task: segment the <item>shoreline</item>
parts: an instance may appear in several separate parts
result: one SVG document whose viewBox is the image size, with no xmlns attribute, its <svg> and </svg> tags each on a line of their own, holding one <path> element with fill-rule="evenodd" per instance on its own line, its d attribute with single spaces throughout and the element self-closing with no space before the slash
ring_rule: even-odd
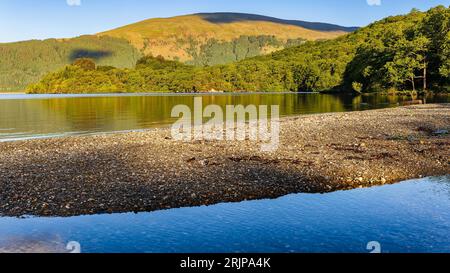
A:
<svg viewBox="0 0 450 273">
<path fill-rule="evenodd" d="M 88 136 L 77 136 L 48 139 L 39 139 L 0 143 L 0 216 L 73 216 L 90 214 L 136 212 L 146 212 L 164 209 L 279 197 L 294 193 L 321 193 L 386 184 L 422 177 L 446 175 L 450 173 L 450 137 L 448 133 L 450 122 L 450 104 L 430 104 L 424 105 L 353 112 L 318 114 L 281 118 L 281 141 L 279 151 L 271 154 L 259 152 L 260 144 L 255 142 L 200 141 L 189 143 L 174 142 L 170 136 L 170 129 L 155 129 L 150 131 Z"/>
<path fill-rule="evenodd" d="M 319 94 L 321 93 L 305 92 L 234 92 L 212 93 L 184 93 L 162 92 L 155 92 L 141 93 L 137 92 L 135 93 L 90 93 L 80 94 L 76 93 L 72 94 L 69 93 L 65 94 L 39 94 L 17 93 L 0 93 L 0 100 L 5 99 L 11 100 L 16 99 L 42 99 L 53 98 L 57 99 L 72 98 L 88 98 L 111 97 L 155 97 L 159 96 L 166 97 L 198 96 L 231 96 L 254 95 L 282 95 L 315 94 Z"/>
</svg>

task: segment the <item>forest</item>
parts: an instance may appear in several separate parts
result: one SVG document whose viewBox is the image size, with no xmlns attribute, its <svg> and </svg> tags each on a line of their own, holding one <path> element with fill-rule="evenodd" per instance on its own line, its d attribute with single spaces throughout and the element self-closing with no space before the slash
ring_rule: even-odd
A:
<svg viewBox="0 0 450 273">
<path fill-rule="evenodd" d="M 138 59 L 142 57 L 141 53 L 132 46 L 126 41 L 120 39 L 108 37 L 98 37 L 90 35 L 86 35 L 71 39 L 59 39 L 35 40 L 11 43 L 4 43 L 0 44 L 0 91 L 24 90 L 28 84 L 38 81 L 46 74 L 66 66 L 78 58 L 83 57 L 91 58 L 100 65 L 104 64 L 113 65 L 118 68 L 133 67 Z"/>
<path fill-rule="evenodd" d="M 134 67 L 138 59 L 144 55 L 143 50 L 139 50 L 123 39 L 106 36 L 85 35 L 76 38 L 66 39 L 59 39 L 35 40 L 0 44 L 0 87 L 0 91 L 24 90 L 26 86 L 41 79 L 46 74 L 62 68 L 72 63 L 78 58 L 90 58 L 99 65 L 108 66 L 113 66 L 117 68 L 130 68 Z M 230 63 L 272 52 L 304 43 L 305 39 L 289 39 L 285 41 L 270 35 L 250 36 L 243 36 L 230 41 L 221 41 L 214 39 L 210 39 L 203 46 L 194 40 L 180 41 L 178 47 L 188 43 L 188 53 L 192 58 L 185 63 L 197 66 L 207 66 Z"/>
<path fill-rule="evenodd" d="M 219 41 L 215 39 L 211 39 L 205 44 L 200 46 L 200 51 L 195 46 L 191 45 L 191 50 L 188 51 L 194 59 L 185 63 L 198 66 L 208 66 L 233 63 L 233 62 L 240 61 L 252 57 L 258 56 L 277 51 L 281 49 L 288 48 L 300 45 L 306 42 L 306 40 L 301 38 L 295 39 L 289 39 L 285 41 L 278 39 L 274 36 L 267 35 L 253 36 L 247 36 L 243 35 L 238 38 L 231 41 Z"/>
<path fill-rule="evenodd" d="M 245 91 L 265 91 L 280 92 L 284 91 L 327 92 L 355 92 L 366 93 L 370 92 L 423 91 L 448 92 L 450 88 L 450 8 L 439 6 L 424 12 L 413 10 L 405 15 L 389 17 L 334 40 L 303 42 L 299 45 L 263 56 L 249 58 L 226 65 L 194 66 L 174 61 L 165 60 L 161 57 L 145 56 L 138 60 L 134 68 L 120 68 L 98 65 L 92 59 L 86 58 L 77 59 L 71 65 L 46 75 L 38 82 L 27 87 L 27 93 L 87 93 L 110 92 L 195 92 L 222 91 L 228 92 Z"/>
</svg>

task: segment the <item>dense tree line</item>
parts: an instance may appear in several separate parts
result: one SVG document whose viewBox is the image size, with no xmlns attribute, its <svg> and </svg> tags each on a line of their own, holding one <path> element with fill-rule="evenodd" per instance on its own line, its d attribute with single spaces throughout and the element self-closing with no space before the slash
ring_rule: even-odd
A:
<svg viewBox="0 0 450 273">
<path fill-rule="evenodd" d="M 0 44 L 0 87 L 0 91 L 22 90 L 29 84 L 37 81 L 48 73 L 62 68 L 70 64 L 77 58 L 93 58 L 98 65 L 106 66 L 113 66 L 119 68 L 133 68 L 137 61 L 143 54 L 136 49 L 125 40 L 104 36 L 99 37 L 87 35 L 71 39 L 49 39 L 41 41 L 37 40 Z M 193 58 L 186 63 L 199 66 L 206 66 L 229 63 L 264 54 L 267 48 L 273 48 L 273 50 L 279 50 L 301 44 L 303 39 L 295 39 L 282 41 L 273 36 L 242 36 L 237 39 L 228 42 L 211 39 L 205 45 L 201 46 L 194 41 L 180 41 L 180 46 L 191 42 L 190 54 Z"/>
<path fill-rule="evenodd" d="M 162 58 L 147 56 L 138 61 L 134 69 L 122 69 L 101 66 L 88 69 L 76 63 L 61 70 L 46 76 L 38 83 L 29 87 L 27 91 L 36 93 L 124 92 L 147 92 L 151 91 L 172 92 L 198 92 L 214 90 L 234 91 L 347 91 L 366 92 L 392 90 L 419 90 L 448 91 L 450 84 L 450 9 L 440 6 L 425 12 L 414 10 L 406 15 L 389 17 L 342 37 L 333 40 L 310 42 L 264 56 L 250 58 L 230 64 L 201 67 L 190 66 L 173 61 L 167 61 Z"/>
</svg>

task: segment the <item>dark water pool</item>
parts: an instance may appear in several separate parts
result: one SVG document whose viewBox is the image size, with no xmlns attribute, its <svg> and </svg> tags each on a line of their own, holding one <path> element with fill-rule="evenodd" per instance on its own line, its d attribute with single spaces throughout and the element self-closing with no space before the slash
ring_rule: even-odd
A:
<svg viewBox="0 0 450 273">
<path fill-rule="evenodd" d="M 374 241 L 380 244 L 382 252 L 450 252 L 450 176 L 408 181 L 399 184 L 325 194 L 302 194 L 290 195 L 279 199 L 215 205 L 207 207 L 184 208 L 149 213 L 84 216 L 68 218 L 0 218 L 0 252 L 63 252 L 68 242 L 75 241 L 80 244 L 82 252 L 140 252 L 162 253 L 219 252 L 273 252 L 277 253 L 300 252 L 368 252 L 367 243 Z"/>
</svg>

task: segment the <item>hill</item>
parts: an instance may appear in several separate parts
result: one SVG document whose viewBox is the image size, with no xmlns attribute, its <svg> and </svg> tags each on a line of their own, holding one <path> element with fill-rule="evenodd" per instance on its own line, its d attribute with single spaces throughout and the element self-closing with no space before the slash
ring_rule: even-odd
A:
<svg viewBox="0 0 450 273">
<path fill-rule="evenodd" d="M 259 15 L 235 13 L 202 13 L 198 14 L 166 18 L 151 19 L 97 34 L 101 36 L 108 36 L 126 39 L 146 55 L 161 56 L 169 60 L 176 60 L 193 64 L 207 65 L 222 64 L 276 51 L 291 46 L 300 44 L 306 40 L 331 39 L 355 30 L 357 28 L 347 28 L 336 25 L 289 20 L 285 20 Z"/>
<path fill-rule="evenodd" d="M 295 20 L 287 20 L 271 17 L 259 15 L 252 14 L 238 13 L 232 13 L 221 12 L 217 13 L 202 13 L 194 14 L 212 23 L 220 24 L 223 23 L 228 23 L 248 21 L 249 22 L 253 21 L 258 22 L 270 22 L 284 25 L 288 25 L 297 26 L 307 29 L 315 31 L 320 31 L 335 32 L 339 31 L 346 32 L 351 32 L 356 31 L 359 27 L 345 27 L 333 24 L 324 23 L 318 22 L 310 22 Z"/>
<path fill-rule="evenodd" d="M 232 64 L 207 67 L 197 67 L 153 57 L 147 56 L 138 61 L 135 69 L 85 69 L 79 66 L 69 66 L 62 70 L 49 74 L 38 83 L 29 87 L 30 93 L 128 92 L 168 91 L 173 92 L 199 92 L 212 90 L 239 91 L 344 91 L 367 92 L 393 90 L 425 90 L 448 91 L 450 86 L 450 8 L 439 6 L 426 12 L 413 10 L 409 14 L 389 17 L 334 40 L 308 42 L 304 44 L 267 55 L 246 59 Z M 94 67 L 93 63 L 87 66 Z"/>
<path fill-rule="evenodd" d="M 23 90 L 27 85 L 40 79 L 43 75 L 72 63 L 75 58 L 85 57 L 94 59 L 98 65 L 107 65 L 119 68 L 132 68 L 136 62 L 143 54 L 163 57 L 170 60 L 177 60 L 190 64 L 203 66 L 208 65 L 225 64 L 295 46 L 303 43 L 307 40 L 326 39 L 337 37 L 355 29 L 320 23 L 311 23 L 299 21 L 289 21 L 257 15 L 230 13 L 217 13 L 215 14 L 199 14 L 160 19 L 151 19 L 92 36 L 86 36 L 70 39 L 52 39 L 41 41 L 36 40 L 13 43 L 6 43 L 0 44 L 0 91 Z"/>
<path fill-rule="evenodd" d="M 21 42 L 0 44 L 0 91 L 5 91 L 24 90 L 27 85 L 38 80 L 47 73 L 59 69 L 81 57 L 88 57 L 94 59 L 99 65 L 111 65 L 119 68 L 132 67 L 141 56 L 140 52 L 124 40 L 108 37 L 86 36 L 70 39 L 62 39 L 34 40 Z"/>
</svg>

